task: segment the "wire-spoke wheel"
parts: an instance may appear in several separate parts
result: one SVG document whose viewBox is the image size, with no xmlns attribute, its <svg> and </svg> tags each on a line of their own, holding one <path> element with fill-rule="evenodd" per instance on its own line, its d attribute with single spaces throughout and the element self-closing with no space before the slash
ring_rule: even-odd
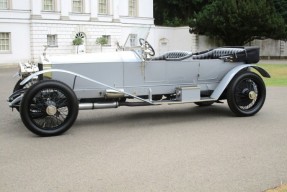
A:
<svg viewBox="0 0 287 192">
<path fill-rule="evenodd" d="M 45 80 L 37 83 L 33 85 L 28 89 L 23 98 L 21 104 L 20 108 L 21 118 L 26 127 L 31 131 L 36 134 L 40 136 L 52 136 L 59 135 L 63 133 L 69 129 L 73 124 L 77 117 L 79 107 L 76 95 L 74 93 L 68 86 L 61 82 L 53 80 Z"/>
<path fill-rule="evenodd" d="M 233 79 L 230 84 L 227 91 L 227 98 L 228 104 L 231 110 L 238 116 L 251 116 L 257 113 L 262 107 L 265 101 L 266 95 L 266 88 L 264 83 L 261 77 L 256 74 L 252 72 L 246 72 L 240 74 Z"/>
</svg>

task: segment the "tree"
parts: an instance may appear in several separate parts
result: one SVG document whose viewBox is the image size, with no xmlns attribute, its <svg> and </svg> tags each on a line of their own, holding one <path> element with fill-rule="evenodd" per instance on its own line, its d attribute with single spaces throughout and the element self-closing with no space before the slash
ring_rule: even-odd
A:
<svg viewBox="0 0 287 192">
<path fill-rule="evenodd" d="M 180 26 L 187 25 L 191 22 L 189 20 L 193 18 L 195 14 L 199 12 L 207 3 L 213 1 L 211 0 L 191 0 L 193 1 L 187 0 L 157 0 L 155 1 L 154 2 L 154 11 L 155 23 L 156 25 L 173 26 Z"/>
<path fill-rule="evenodd" d="M 205 6 L 203 10 L 196 15 L 194 20 L 191 20 L 190 24 L 193 28 L 194 32 L 221 39 L 226 45 L 243 45 L 255 39 L 273 38 L 274 39 L 286 39 L 287 36 L 285 24 L 283 17 L 277 13 L 272 3 L 267 0 L 214 0 L 213 2 Z"/>
<path fill-rule="evenodd" d="M 76 52 L 78 55 L 79 51 L 79 46 L 83 44 L 84 42 L 82 38 L 80 37 L 75 37 L 73 41 L 72 42 L 74 46 L 75 44 L 76 48 Z"/>
<path fill-rule="evenodd" d="M 286 24 L 287 22 L 287 1 L 285 0 L 273 0 L 273 3 L 276 10 L 284 19 Z"/>
<path fill-rule="evenodd" d="M 102 36 L 103 37 L 98 37 L 96 40 L 96 44 L 99 44 L 101 48 L 101 53 L 102 51 L 102 46 L 107 44 L 108 43 L 108 39 L 106 37 Z"/>
<path fill-rule="evenodd" d="M 76 37 L 73 41 L 73 45 L 77 45 L 76 46 L 84 44 L 83 43 L 83 39 L 80 37 Z"/>
</svg>

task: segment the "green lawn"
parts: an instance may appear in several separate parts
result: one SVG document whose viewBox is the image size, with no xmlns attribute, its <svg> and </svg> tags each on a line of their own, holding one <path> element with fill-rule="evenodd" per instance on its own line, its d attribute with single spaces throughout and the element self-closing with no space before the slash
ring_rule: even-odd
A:
<svg viewBox="0 0 287 192">
<path fill-rule="evenodd" d="M 282 185 L 278 187 L 273 189 L 266 190 L 265 192 L 287 192 L 287 185 Z"/>
<path fill-rule="evenodd" d="M 266 86 L 287 86 L 287 64 L 260 64 L 257 66 L 259 66 L 265 69 L 271 76 L 271 78 L 264 78 L 264 83 L 265 81 Z"/>
</svg>

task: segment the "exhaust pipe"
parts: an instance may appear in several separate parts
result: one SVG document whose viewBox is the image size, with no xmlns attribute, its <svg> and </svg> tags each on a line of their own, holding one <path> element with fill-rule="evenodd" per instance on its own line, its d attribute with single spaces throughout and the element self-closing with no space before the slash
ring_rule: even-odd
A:
<svg viewBox="0 0 287 192">
<path fill-rule="evenodd" d="M 112 102 L 108 103 L 80 103 L 79 106 L 79 110 L 86 110 L 99 109 L 114 108 L 118 108 L 119 104 L 118 102 Z"/>
<path fill-rule="evenodd" d="M 105 93 L 105 97 L 108 98 L 122 98 L 126 95 L 123 93 L 124 91 L 123 89 L 119 89 L 119 91 L 114 90 L 110 89 L 107 89 Z M 119 92 L 120 91 L 122 92 Z"/>
</svg>

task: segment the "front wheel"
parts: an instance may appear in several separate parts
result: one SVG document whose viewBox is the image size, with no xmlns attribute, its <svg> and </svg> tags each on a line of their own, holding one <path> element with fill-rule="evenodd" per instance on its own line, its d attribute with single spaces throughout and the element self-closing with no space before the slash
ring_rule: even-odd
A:
<svg viewBox="0 0 287 192">
<path fill-rule="evenodd" d="M 21 118 L 25 126 L 32 132 L 40 136 L 52 136 L 59 135 L 63 133 L 69 129 L 73 124 L 77 117 L 79 108 L 78 101 L 76 96 L 74 92 L 65 84 L 61 82 L 53 80 L 45 80 L 37 83 L 33 85 L 28 89 L 23 98 L 21 103 L 20 110 Z"/>
<path fill-rule="evenodd" d="M 264 83 L 261 77 L 256 74 L 252 72 L 246 72 L 238 75 L 232 80 L 228 88 L 227 89 L 227 101 L 231 111 L 235 113 L 235 115 L 240 116 L 251 116 L 257 113 L 262 107 L 265 101 L 266 95 L 266 88 Z"/>
</svg>

